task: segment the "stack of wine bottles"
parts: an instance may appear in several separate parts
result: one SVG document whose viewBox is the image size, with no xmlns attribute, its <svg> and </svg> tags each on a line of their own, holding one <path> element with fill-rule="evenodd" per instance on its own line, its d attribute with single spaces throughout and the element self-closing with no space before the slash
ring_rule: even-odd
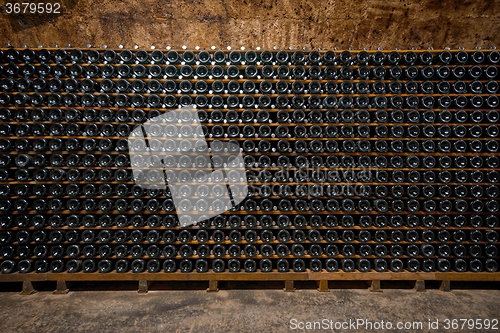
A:
<svg viewBox="0 0 500 333">
<path fill-rule="evenodd" d="M 327 271 L 494 272 L 498 270 L 499 226 L 498 75 L 500 53 L 495 50 L 367 51 L 198 51 L 103 49 L 8 49 L 0 50 L 0 269 L 1 273 L 57 272 L 252 272 Z M 128 156 L 128 137 L 134 127 L 170 110 L 195 105 L 208 145 L 220 140 L 239 144 L 243 153 L 248 185 L 248 198 L 227 212 L 185 228 L 180 226 L 170 190 L 139 187 L 132 171 L 134 163 L 143 163 Z M 183 135 L 176 126 L 161 128 L 149 149 L 165 154 L 171 141 Z M 208 166 L 187 155 L 165 169 L 221 168 L 220 162 L 214 157 Z M 203 190 L 201 183 L 193 196 L 218 196 Z"/>
</svg>

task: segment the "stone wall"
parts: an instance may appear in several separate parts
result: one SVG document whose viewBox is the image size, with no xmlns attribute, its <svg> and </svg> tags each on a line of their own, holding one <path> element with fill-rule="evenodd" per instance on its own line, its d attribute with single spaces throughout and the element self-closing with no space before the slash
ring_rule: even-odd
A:
<svg viewBox="0 0 500 333">
<path fill-rule="evenodd" d="M 342 49 L 352 48 L 427 48 L 460 47 L 472 48 L 478 45 L 484 48 L 499 44 L 500 18 L 500 1 L 496 0 L 433 0 L 371 0 L 367 1 L 317 0 L 247 0 L 237 1 L 215 0 L 146 0 L 136 1 L 98 0 L 63 0 L 63 13 L 59 15 L 48 14 L 36 16 L 6 14 L 4 2 L 0 16 L 0 45 L 10 42 L 14 46 L 25 44 L 32 47 L 70 44 L 76 47 L 84 47 L 87 43 L 99 47 L 104 44 L 114 48 L 121 44 L 127 47 L 171 46 L 178 49 L 182 46 L 208 48 L 213 45 L 219 48 L 227 46 L 253 48 L 290 47 L 329 48 L 338 47 Z"/>
</svg>

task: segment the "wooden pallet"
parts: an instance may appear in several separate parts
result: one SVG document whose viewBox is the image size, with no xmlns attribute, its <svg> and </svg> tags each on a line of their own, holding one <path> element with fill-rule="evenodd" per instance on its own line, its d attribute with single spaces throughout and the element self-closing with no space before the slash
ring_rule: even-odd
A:
<svg viewBox="0 0 500 333">
<path fill-rule="evenodd" d="M 451 281 L 481 281 L 500 282 L 500 272 L 491 273 L 487 272 L 465 272 L 461 273 L 455 272 L 372 272 L 344 272 L 340 271 L 334 272 L 313 272 L 308 269 L 304 272 L 256 272 L 252 273 L 242 272 L 227 272 L 216 273 L 212 271 L 204 273 L 118 273 L 114 272 L 105 274 L 97 273 L 33 273 L 23 274 L 17 273 L 0 275 L 0 282 L 23 282 L 22 295 L 28 295 L 36 292 L 32 282 L 51 281 L 57 282 L 56 294 L 65 294 L 70 290 L 65 282 L 82 281 L 138 281 L 138 292 L 146 294 L 151 283 L 157 281 L 208 281 L 209 285 L 208 292 L 218 291 L 218 281 L 284 281 L 284 291 L 294 291 L 294 281 L 316 281 L 318 285 L 318 291 L 329 292 L 328 281 L 367 281 L 370 285 L 369 291 L 381 292 L 380 281 L 415 281 L 415 291 L 425 291 L 425 281 L 441 281 L 441 290 L 446 291 L 450 290 Z"/>
</svg>

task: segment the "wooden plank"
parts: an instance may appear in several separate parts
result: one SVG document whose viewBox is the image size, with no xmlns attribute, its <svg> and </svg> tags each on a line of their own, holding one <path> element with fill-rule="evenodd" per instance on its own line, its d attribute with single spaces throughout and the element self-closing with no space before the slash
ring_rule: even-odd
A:
<svg viewBox="0 0 500 333">
<path fill-rule="evenodd" d="M 20 295 L 30 295 L 37 292 L 34 288 L 32 282 L 30 281 L 23 281 L 22 290 L 20 293 Z"/>
<path fill-rule="evenodd" d="M 360 271 L 348 272 L 339 271 L 333 272 L 328 272 L 325 271 L 321 272 L 309 272 L 309 280 L 319 280 L 323 279 L 332 280 L 414 280 L 418 279 L 427 280 L 436 280 L 435 273 L 417 272 L 378 272 L 374 271 L 366 272 L 358 272 Z"/>
<path fill-rule="evenodd" d="M 444 280 L 441 282 L 440 289 L 442 291 L 450 291 L 451 289 L 450 284 L 451 284 L 450 280 Z"/>
<path fill-rule="evenodd" d="M 57 294 L 61 295 L 62 294 L 66 294 L 69 292 L 69 288 L 67 286 L 66 281 L 62 280 L 58 280 L 57 282 L 56 289 L 53 293 L 53 294 Z"/>
<path fill-rule="evenodd" d="M 287 292 L 294 292 L 295 290 L 294 285 L 294 281 L 292 280 L 286 280 L 285 283 L 284 291 Z"/>
<path fill-rule="evenodd" d="M 423 280 L 417 280 L 415 283 L 415 291 L 419 292 L 423 292 L 427 291 L 425 289 L 425 281 Z"/>
<path fill-rule="evenodd" d="M 148 289 L 151 283 L 151 281 L 145 280 L 139 280 L 138 294 L 139 293 L 148 293 Z"/>
<path fill-rule="evenodd" d="M 372 280 L 371 283 L 371 285 L 369 289 L 370 292 L 382 292 L 382 290 L 380 284 L 380 280 Z"/>
<path fill-rule="evenodd" d="M 33 273 L 21 274 L 17 272 L 10 274 L 0 274 L 0 282 L 12 282 L 61 281 L 110 281 L 208 281 L 212 280 L 223 281 L 308 281 L 319 281 L 323 280 L 330 281 L 342 280 L 353 281 L 362 280 L 366 281 L 377 280 L 381 281 L 392 280 L 413 281 L 417 280 L 482 281 L 500 281 L 500 272 L 462 272 L 428 272 L 378 272 L 374 271 L 366 272 L 345 272 L 341 271 L 333 272 L 312 272 L 308 270 L 304 272 L 278 272 L 274 270 L 270 272 L 255 272 L 251 273 L 239 272 L 232 273 L 228 271 L 217 273 L 210 270 L 205 273 L 183 273 L 179 272 L 169 273 L 162 272 L 156 273 L 145 272 L 141 273 L 119 273 L 113 272 L 104 274 L 100 273 L 85 273 L 81 272 L 75 273 Z"/>
<path fill-rule="evenodd" d="M 323 292 L 330 292 L 330 290 L 328 286 L 328 280 L 319 280 L 318 283 L 318 291 Z"/>
<path fill-rule="evenodd" d="M 218 281 L 216 280 L 209 280 L 209 287 L 207 288 L 207 292 L 217 292 L 219 291 L 218 286 Z"/>
<path fill-rule="evenodd" d="M 436 272 L 435 275 L 436 276 L 435 280 L 440 280 L 461 281 L 500 281 L 500 272 L 441 272 Z"/>
<path fill-rule="evenodd" d="M 142 280 L 155 281 L 206 281 L 213 280 L 236 281 L 274 281 L 297 280 L 308 280 L 308 274 L 305 272 L 277 272 L 277 271 L 265 273 L 259 272 L 248 273 L 244 272 L 237 272 L 233 273 L 229 272 L 214 273 L 213 270 L 205 273 L 183 273 L 179 272 L 169 273 L 130 273 L 119 273 L 113 272 L 104 274 L 96 272 L 94 273 L 85 273 L 81 272 L 75 273 L 33 273 L 22 274 L 16 273 L 0 275 L 0 282 L 35 281 L 56 281 L 60 280 L 69 281 L 138 281 Z"/>
</svg>

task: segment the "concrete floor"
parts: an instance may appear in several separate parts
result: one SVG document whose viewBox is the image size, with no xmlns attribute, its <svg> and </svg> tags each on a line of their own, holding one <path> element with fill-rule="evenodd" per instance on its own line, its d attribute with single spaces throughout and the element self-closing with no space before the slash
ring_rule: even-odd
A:
<svg viewBox="0 0 500 333">
<path fill-rule="evenodd" d="M 258 46 L 265 48 L 294 46 L 354 48 L 435 47 L 466 47 L 499 45 L 500 33 L 499 0 L 458 1 L 454 0 L 435 1 L 387 0 L 354 1 L 288 0 L 227 2 L 223 0 L 171 1 L 145 0 L 141 2 L 102 0 L 97 7 L 89 0 L 64 0 L 62 15 L 2 15 L 0 21 L 0 45 L 9 42 L 18 47 L 25 43 L 30 46 L 59 44 L 63 46 L 69 43 L 76 47 L 83 47 L 88 43 L 97 46 L 105 44 L 115 48 L 120 44 L 130 47 L 136 44 L 143 48 L 153 45 L 162 48 L 168 45 L 178 49 L 183 45 L 193 48 L 198 45 L 206 49 L 212 45 L 254 48 Z M 342 289 L 323 294 L 313 290 L 298 290 L 292 294 L 278 290 L 222 290 L 218 292 L 161 290 L 138 295 L 136 291 L 72 291 L 66 295 L 53 295 L 48 290 L 29 296 L 21 296 L 13 292 L 0 293 L 0 333 L 13 332 L 226 332 L 242 333 L 303 331 L 290 329 L 290 320 L 305 321 L 364 319 L 372 321 L 423 321 L 422 331 L 429 332 L 428 319 L 441 320 L 440 329 L 432 332 L 443 331 L 443 319 L 476 318 L 500 318 L 500 290 L 453 290 L 449 292 L 434 290 L 419 293 L 405 289 L 384 290 L 381 294 L 359 289 Z M 0 11 L 4 12 L 5 6 L 0 3 Z M 350 332 L 367 331 L 361 328 Z"/>
<path fill-rule="evenodd" d="M 401 321 L 422 322 L 422 330 L 392 330 L 396 332 L 443 332 L 445 319 L 476 318 L 487 319 L 500 318 L 500 290 L 454 290 L 447 292 L 436 290 L 417 292 L 412 290 L 390 289 L 377 293 L 356 289 L 341 289 L 323 293 L 312 290 L 299 290 L 289 293 L 278 290 L 222 290 L 217 293 L 208 293 L 204 291 L 151 291 L 147 294 L 139 294 L 134 291 L 71 291 L 65 295 L 55 295 L 47 291 L 24 297 L 12 292 L 0 293 L 0 332 L 118 332 L 122 333 L 131 332 L 287 332 L 295 331 L 307 332 L 332 330 L 309 330 L 299 329 L 300 322 L 329 320 L 336 322 L 360 319 L 371 321 L 373 325 L 383 320 L 385 326 L 389 320 L 393 325 Z M 440 330 L 429 330 L 428 319 L 440 321 Z M 367 327 L 362 325 L 355 329 L 341 331 L 365 332 Z M 468 332 L 485 332 L 485 330 L 469 330 Z"/>
</svg>

